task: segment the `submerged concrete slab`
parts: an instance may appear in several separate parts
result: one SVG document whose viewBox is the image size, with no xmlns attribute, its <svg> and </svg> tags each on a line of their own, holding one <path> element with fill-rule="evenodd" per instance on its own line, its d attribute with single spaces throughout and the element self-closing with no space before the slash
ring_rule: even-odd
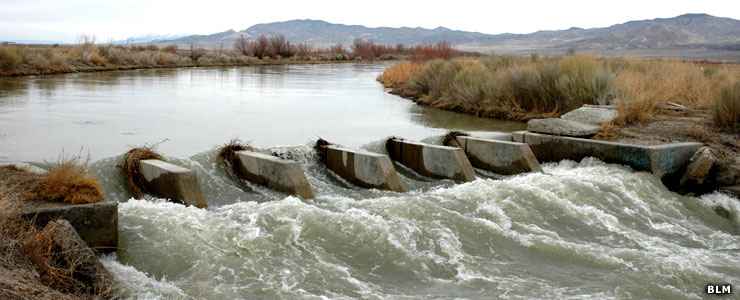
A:
<svg viewBox="0 0 740 300">
<path fill-rule="evenodd" d="M 284 159 L 256 152 L 248 151 L 238 151 L 237 155 L 239 159 L 242 179 L 280 191 L 306 199 L 310 199 L 314 197 L 314 193 L 299 162 Z"/>
<path fill-rule="evenodd" d="M 427 144 L 395 138 L 392 138 L 387 141 L 386 145 L 390 158 L 422 175 L 437 178 L 452 179 L 456 181 L 473 181 L 475 177 L 474 169 L 461 148 L 443 146 Z"/>
<path fill-rule="evenodd" d="M 35 201 L 29 201 L 24 203 L 22 210 L 23 217 L 27 219 L 32 220 L 35 225 L 42 228 L 52 221 L 59 219 L 65 219 L 73 226 L 79 235 L 89 247 L 100 253 L 107 253 L 116 251 L 118 243 L 118 202 L 102 202 L 90 204 L 80 204 L 76 205 L 57 202 Z"/>
<path fill-rule="evenodd" d="M 674 175 L 684 170 L 692 156 L 703 145 L 699 143 L 679 143 L 651 146 L 636 145 L 571 137 L 557 136 L 522 131 L 513 133 L 514 141 L 528 143 L 539 161 L 558 161 L 566 159 L 578 161 L 586 157 L 594 157 L 608 163 L 615 163 L 629 166 L 636 170 L 649 171 L 661 178 L 667 175 Z"/>
<path fill-rule="evenodd" d="M 334 145 L 323 146 L 320 151 L 325 151 L 324 155 L 327 168 L 344 179 L 352 183 L 361 187 L 388 190 L 399 192 L 403 192 L 408 191 L 402 184 L 400 179 L 389 157 L 381 154 L 349 149 Z"/>
<path fill-rule="evenodd" d="M 140 171 L 147 183 L 146 190 L 154 194 L 154 196 L 165 198 L 185 204 L 203 208 L 207 207 L 207 203 L 202 193 L 195 174 L 188 169 L 166 162 L 159 160 L 151 159 L 153 160 L 144 160 L 140 161 Z"/>
<path fill-rule="evenodd" d="M 456 138 L 473 166 L 482 169 L 492 171 L 499 174 L 510 175 L 528 172 L 538 172 L 542 171 L 540 164 L 528 144 L 522 143 L 497 140 L 493 140 L 467 136 L 459 136 Z"/>
</svg>

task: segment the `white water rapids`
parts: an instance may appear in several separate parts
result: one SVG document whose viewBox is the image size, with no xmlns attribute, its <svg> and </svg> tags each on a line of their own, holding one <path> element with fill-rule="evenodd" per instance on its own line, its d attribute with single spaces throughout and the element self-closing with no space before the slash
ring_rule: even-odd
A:
<svg viewBox="0 0 740 300">
<path fill-rule="evenodd" d="M 539 298 L 550 299 L 702 299 L 705 283 L 740 282 L 740 206 L 738 200 L 718 193 L 697 198 L 681 196 L 667 190 L 654 175 L 591 159 L 545 164 L 545 173 L 530 173 L 498 180 L 482 178 L 470 183 L 456 185 L 445 181 L 422 181 L 402 176 L 413 191 L 404 194 L 347 187 L 315 162 L 308 146 L 286 150 L 305 164 L 309 179 L 319 194 L 312 204 L 251 185 L 252 193 L 243 193 L 213 160 L 213 150 L 180 162 L 198 171 L 209 198 L 241 196 L 236 199 L 221 199 L 206 210 L 155 200 L 129 200 L 119 205 L 120 249 L 117 256 L 105 257 L 104 262 L 120 282 L 118 293 L 124 298 L 167 299 L 451 299 Z M 731 212 L 731 220 L 720 217 L 713 210 L 718 205 Z M 98 170 L 109 170 L 114 158 L 96 163 Z M 114 190 L 118 182 L 108 181 L 105 190 Z"/>
</svg>

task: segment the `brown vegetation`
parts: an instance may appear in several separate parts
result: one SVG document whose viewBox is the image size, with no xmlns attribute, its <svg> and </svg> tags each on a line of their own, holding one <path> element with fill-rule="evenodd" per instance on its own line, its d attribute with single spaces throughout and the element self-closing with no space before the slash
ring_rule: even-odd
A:
<svg viewBox="0 0 740 300">
<path fill-rule="evenodd" d="M 294 44 L 282 35 L 262 35 L 252 39 L 242 36 L 234 42 L 232 49 L 205 49 L 195 44 L 190 44 L 180 50 L 177 45 L 160 46 L 139 44 L 129 45 L 97 44 L 93 37 L 81 37 L 77 44 L 67 45 L 0 45 L 0 76 L 32 75 L 111 70 L 203 66 L 233 66 L 284 63 L 308 63 L 365 60 L 386 60 L 399 59 L 407 57 L 417 62 L 438 58 L 447 59 L 456 56 L 473 54 L 454 50 L 449 43 L 441 43 L 409 47 L 402 45 L 385 45 L 359 39 L 352 44 L 349 50 L 340 44 L 327 48 L 316 48 L 306 43 Z"/>
<path fill-rule="evenodd" d="M 740 81 L 733 84 L 723 87 L 713 105 L 713 120 L 717 126 L 731 132 L 740 133 Z"/>
<path fill-rule="evenodd" d="M 229 142 L 221 147 L 218 152 L 218 160 L 226 166 L 227 172 L 232 172 L 228 175 L 232 175 L 238 178 L 244 178 L 243 173 L 241 175 L 242 169 L 239 165 L 239 160 L 238 156 L 236 152 L 241 151 L 252 151 L 253 149 L 250 145 L 243 143 L 237 139 L 234 139 Z"/>
<path fill-rule="evenodd" d="M 492 56 L 446 60 L 439 59 L 421 63 L 404 62 L 388 68 L 378 79 L 388 88 L 421 104 L 488 117 L 517 120 L 525 120 L 537 117 L 556 116 L 585 104 L 617 104 L 619 111 L 618 124 L 622 125 L 645 122 L 654 114 L 656 107 L 666 103 L 676 103 L 687 107 L 704 109 L 714 105 L 722 116 L 731 119 L 737 117 L 730 112 L 737 111 L 732 88 L 726 88 L 721 96 L 720 87 L 737 82 L 740 74 L 739 69 L 733 66 L 674 61 L 655 61 L 615 58 L 611 59 L 577 55 L 543 58 L 536 56 L 526 57 Z M 719 124 L 724 124 L 723 118 L 716 118 Z"/>
<path fill-rule="evenodd" d="M 73 159 L 60 162 L 59 164 L 51 168 L 48 173 L 41 177 L 41 182 L 37 194 L 40 200 L 57 201 L 73 204 L 95 203 L 103 200 L 103 194 L 102 189 L 97 179 L 89 175 L 86 165 L 81 163 L 78 159 Z"/>
<path fill-rule="evenodd" d="M 93 261 L 97 259 L 89 248 L 82 244 L 64 251 L 57 251 L 50 242 L 49 230 L 45 229 L 40 231 L 28 220 L 21 218 L 21 208 L 25 197 L 20 194 L 26 188 L 19 186 L 23 182 L 12 181 L 5 177 L 0 182 L 0 299 L 40 299 L 44 300 L 59 299 L 89 299 L 97 297 L 108 298 L 110 294 L 110 281 L 98 281 L 99 285 L 90 285 L 91 281 L 86 280 L 83 275 L 85 268 L 80 264 L 82 256 L 78 255 L 80 251 L 87 251 L 88 261 Z M 32 259 L 29 244 L 37 246 L 32 249 L 43 250 L 36 253 L 45 255 L 35 256 L 49 263 L 46 270 Z M 71 242 L 61 240 L 62 236 L 53 236 L 56 241 Z M 65 264 L 58 264 L 60 260 L 68 262 Z M 16 168 L 15 171 L 22 171 Z"/>
<path fill-rule="evenodd" d="M 122 161 L 118 166 L 121 170 L 123 175 L 127 180 L 128 189 L 135 198 L 142 198 L 147 191 L 143 189 L 146 185 L 146 181 L 140 171 L 140 164 L 141 160 L 154 159 L 162 160 L 162 156 L 149 147 L 141 147 L 129 150 L 123 157 Z"/>
<path fill-rule="evenodd" d="M 71 204 L 76 204 L 95 203 L 103 200 L 103 194 L 102 189 L 97 179 L 91 176 L 88 171 L 86 164 L 81 162 L 77 157 L 72 159 L 62 160 L 58 163 L 50 168 L 48 172 L 43 174 L 37 174 L 11 166 L 0 167 L 0 176 L 4 182 L 14 188 L 25 201 L 40 201 L 63 202 Z"/>
</svg>

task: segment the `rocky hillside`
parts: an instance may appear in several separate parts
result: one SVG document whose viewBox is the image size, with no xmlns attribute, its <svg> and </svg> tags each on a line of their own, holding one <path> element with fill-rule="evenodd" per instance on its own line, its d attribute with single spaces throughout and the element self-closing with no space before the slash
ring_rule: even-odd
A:
<svg viewBox="0 0 740 300">
<path fill-rule="evenodd" d="M 383 27 L 372 28 L 358 25 L 349 25 L 335 24 L 317 20 L 295 20 L 254 25 L 242 31 L 231 30 L 209 35 L 194 35 L 171 40 L 162 40 L 158 43 L 190 44 L 194 43 L 208 47 L 231 46 L 235 40 L 241 36 L 251 38 L 261 35 L 283 34 L 292 42 L 305 42 L 318 46 L 325 46 L 341 43 L 348 46 L 354 39 L 361 38 L 385 44 L 420 44 L 447 41 L 460 48 L 508 50 L 514 51 L 567 49 L 590 50 L 668 49 L 675 48 L 700 48 L 740 50 L 740 21 L 734 19 L 717 17 L 705 14 L 686 14 L 677 17 L 632 21 L 603 28 L 571 28 L 566 30 L 540 31 L 528 34 L 499 34 L 495 35 L 454 30 L 442 27 L 432 29 L 403 27 L 399 28 Z"/>
</svg>

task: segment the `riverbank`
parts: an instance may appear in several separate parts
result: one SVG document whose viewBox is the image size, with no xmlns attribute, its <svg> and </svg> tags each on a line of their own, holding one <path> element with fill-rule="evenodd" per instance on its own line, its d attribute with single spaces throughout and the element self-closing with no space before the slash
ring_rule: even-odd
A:
<svg viewBox="0 0 740 300">
<path fill-rule="evenodd" d="M 239 55 L 232 51 L 223 51 L 205 50 L 195 58 L 190 52 L 199 50 L 170 50 L 166 48 L 148 47 L 143 48 L 116 46 L 95 47 L 108 50 L 88 50 L 95 54 L 84 54 L 84 50 L 70 46 L 0 46 L 0 76 L 11 77 L 35 75 L 45 75 L 145 69 L 185 68 L 194 67 L 219 67 L 273 65 L 298 64 L 318 64 L 352 62 L 357 62 L 348 56 L 330 54 L 301 57 L 279 58 L 260 58 Z M 389 56 L 383 59 L 396 59 L 396 57 Z"/>
<path fill-rule="evenodd" d="M 272 36 L 260 36 L 253 40 L 242 38 L 229 48 L 208 49 L 192 44 L 186 49 L 180 49 L 176 46 L 96 44 L 94 38 L 83 38 L 79 44 L 59 45 L 20 45 L 12 44 L 0 45 L 0 77 L 7 76 L 41 75 L 71 73 L 141 69 L 192 67 L 211 67 L 329 63 L 381 61 L 407 59 L 422 61 L 438 58 L 450 59 L 451 57 L 476 54 L 455 50 L 447 43 L 441 42 L 436 44 L 420 45 L 409 47 L 403 45 L 389 46 L 358 39 L 348 48 L 340 44 L 327 48 L 315 48 L 307 44 L 293 44 L 280 34 Z"/>
<path fill-rule="evenodd" d="M 737 142 L 740 138 L 740 67 L 735 65 L 689 62 L 670 60 L 645 60 L 618 58 L 600 58 L 588 56 L 536 57 L 487 56 L 487 57 L 432 61 L 424 63 L 403 62 L 387 68 L 378 79 L 389 91 L 422 105 L 496 119 L 527 121 L 533 119 L 555 117 L 584 105 L 616 105 L 618 118 L 605 125 L 595 138 L 637 144 L 651 144 L 677 142 L 701 142 L 711 147 L 717 156 L 720 171 L 717 179 L 722 186 L 740 184 L 740 146 Z"/>
<path fill-rule="evenodd" d="M 83 241 L 75 228 L 66 219 L 57 219 L 42 221 L 43 217 L 36 215 L 30 217 L 29 213 L 36 214 L 29 208 L 41 202 L 72 204 L 98 202 L 104 200 L 98 181 L 87 173 L 86 167 L 73 160 L 60 163 L 47 172 L 28 166 L 0 166 L 0 298 L 7 299 L 83 299 L 96 298 L 107 299 L 111 298 L 112 277 L 99 262 L 93 250 Z"/>
</svg>

